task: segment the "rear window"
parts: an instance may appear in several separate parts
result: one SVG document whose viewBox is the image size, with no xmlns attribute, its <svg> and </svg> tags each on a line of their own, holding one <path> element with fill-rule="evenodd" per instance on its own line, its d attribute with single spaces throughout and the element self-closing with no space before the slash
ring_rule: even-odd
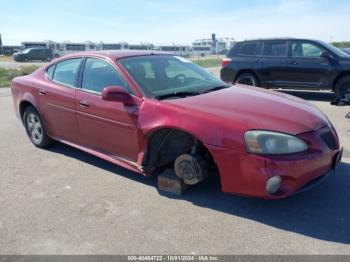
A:
<svg viewBox="0 0 350 262">
<path fill-rule="evenodd" d="M 56 65 L 53 76 L 53 80 L 62 84 L 69 86 L 74 87 L 75 83 L 75 81 L 79 67 L 80 64 L 82 59 L 80 58 L 73 58 L 75 59 L 71 59 L 60 62 Z"/>
<path fill-rule="evenodd" d="M 246 43 L 242 44 L 239 50 L 238 55 L 250 56 L 254 56 L 256 51 L 257 46 L 257 42 L 253 42 L 255 43 Z"/>
<path fill-rule="evenodd" d="M 232 57 L 236 54 L 238 47 L 239 49 L 239 44 L 235 43 L 231 48 L 227 54 L 227 57 Z"/>
<path fill-rule="evenodd" d="M 52 65 L 54 66 L 49 67 L 46 71 L 47 76 L 49 79 L 53 79 L 53 75 L 55 70 L 56 65 Z"/>
<path fill-rule="evenodd" d="M 285 41 L 269 41 L 264 43 L 264 56 L 280 57 L 284 57 L 287 56 L 287 42 Z"/>
</svg>

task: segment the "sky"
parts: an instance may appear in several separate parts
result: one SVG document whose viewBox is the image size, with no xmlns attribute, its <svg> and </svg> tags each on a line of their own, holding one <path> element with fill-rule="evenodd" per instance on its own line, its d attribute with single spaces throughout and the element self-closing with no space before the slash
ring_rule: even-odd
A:
<svg viewBox="0 0 350 262">
<path fill-rule="evenodd" d="M 114 42 L 125 41 L 131 43 L 149 42 L 156 44 L 191 44 L 194 40 L 202 38 L 210 38 L 211 33 L 216 33 L 217 37 L 232 37 L 238 40 L 265 37 L 301 37 L 317 39 L 328 41 L 341 41 L 350 40 L 350 0 L 183 0 L 62 0 L 58 1 L 36 0 L 0 0 L 0 31 L 4 45 L 10 45 L 19 44 L 23 41 L 39 41 L 46 40 L 79 42 L 88 41 L 101 42 Z"/>
</svg>

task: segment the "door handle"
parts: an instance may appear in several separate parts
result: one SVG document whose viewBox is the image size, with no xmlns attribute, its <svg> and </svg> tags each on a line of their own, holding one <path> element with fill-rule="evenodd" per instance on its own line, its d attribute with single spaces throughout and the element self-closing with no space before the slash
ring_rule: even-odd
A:
<svg viewBox="0 0 350 262">
<path fill-rule="evenodd" d="M 295 61 L 291 61 L 290 64 L 292 65 L 296 65 L 299 64 Z"/>
<path fill-rule="evenodd" d="M 47 93 L 43 90 L 39 90 L 38 93 L 40 95 L 45 95 Z"/>
<path fill-rule="evenodd" d="M 256 62 L 257 64 L 261 64 L 264 63 L 260 60 L 257 60 Z"/>
<path fill-rule="evenodd" d="M 85 108 L 90 106 L 89 102 L 85 101 L 80 101 L 79 104 L 80 106 Z"/>
</svg>

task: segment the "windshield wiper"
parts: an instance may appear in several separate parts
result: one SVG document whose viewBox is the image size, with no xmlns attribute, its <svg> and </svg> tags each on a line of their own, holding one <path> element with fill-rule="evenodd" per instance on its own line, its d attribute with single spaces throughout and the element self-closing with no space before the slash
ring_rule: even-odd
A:
<svg viewBox="0 0 350 262">
<path fill-rule="evenodd" d="M 211 92 L 216 91 L 230 87 L 232 85 L 219 85 L 221 86 L 217 86 L 206 90 L 201 93 L 207 93 Z"/>
<path fill-rule="evenodd" d="M 181 91 L 179 92 L 175 92 L 167 94 L 160 95 L 155 97 L 156 99 L 160 100 L 172 97 L 180 97 L 182 98 L 188 96 L 192 96 L 199 95 L 202 93 L 195 91 Z"/>
</svg>

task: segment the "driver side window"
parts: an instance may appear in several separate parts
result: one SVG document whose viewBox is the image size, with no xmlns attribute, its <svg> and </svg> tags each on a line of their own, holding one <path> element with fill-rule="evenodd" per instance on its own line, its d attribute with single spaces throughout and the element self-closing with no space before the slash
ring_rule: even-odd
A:
<svg viewBox="0 0 350 262">
<path fill-rule="evenodd" d="M 131 90 L 126 82 L 113 66 L 106 62 L 99 59 L 91 58 L 87 58 L 84 68 L 82 80 L 82 89 L 95 93 L 100 94 L 102 93 L 103 88 L 110 86 L 119 86 L 124 87 L 126 91 L 131 92 Z"/>
<path fill-rule="evenodd" d="M 292 56 L 295 57 L 303 57 L 316 58 L 320 58 L 322 53 L 325 51 L 319 47 L 311 43 L 307 42 L 295 41 L 297 42 L 292 42 Z"/>
</svg>

